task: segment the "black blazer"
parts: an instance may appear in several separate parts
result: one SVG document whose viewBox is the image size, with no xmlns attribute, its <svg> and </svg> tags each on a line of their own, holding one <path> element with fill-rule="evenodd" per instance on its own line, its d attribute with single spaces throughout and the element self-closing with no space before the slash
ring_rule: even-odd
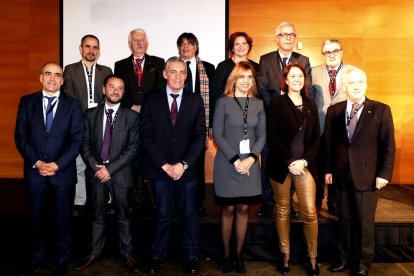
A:
<svg viewBox="0 0 414 276">
<path fill-rule="evenodd" d="M 395 142 L 393 121 L 391 111 L 388 105 L 372 100 L 366 99 L 364 107 L 362 111 L 355 130 L 351 145 L 349 142 L 346 127 L 346 105 L 347 101 L 340 102 L 328 108 L 324 132 L 326 137 L 327 155 L 326 173 L 333 173 L 333 181 L 338 188 L 343 188 L 347 181 L 347 175 L 350 168 L 355 188 L 359 191 L 367 191 L 375 189 L 375 178 L 380 177 L 390 181 L 392 176 L 393 168 L 395 157 Z"/>
<path fill-rule="evenodd" d="M 133 183 L 134 170 L 133 161 L 138 157 L 139 151 L 139 124 L 138 113 L 120 105 L 112 134 L 110 148 L 109 163 L 106 167 L 114 183 L 122 187 L 131 187 Z M 86 175 L 87 179 L 92 180 L 97 171 L 96 164 L 102 164 L 101 156 L 100 158 L 103 140 L 103 133 L 104 104 L 97 107 L 87 110 L 85 114 L 85 118 L 84 122 L 85 126 L 84 138 L 82 148 L 82 157 L 86 165 Z"/>
<path fill-rule="evenodd" d="M 317 179 L 315 163 L 315 156 L 319 147 L 320 137 L 320 132 L 318 114 L 316 104 L 307 99 L 303 99 L 303 112 L 298 110 L 287 94 L 272 99 L 267 115 L 267 140 L 269 147 L 269 153 L 267 163 L 267 173 L 271 178 L 282 184 L 288 173 L 288 165 L 296 159 L 292 156 L 290 148 L 291 143 L 306 119 L 305 135 L 304 140 L 304 153 L 302 158 L 308 161 L 308 168 L 314 178 Z"/>
<path fill-rule="evenodd" d="M 124 80 L 125 84 L 125 93 L 123 99 L 123 104 L 129 108 L 133 105 L 142 105 L 145 96 L 150 92 L 161 89 L 165 83 L 163 76 L 164 59 L 158 57 L 145 54 L 145 61 L 143 71 L 141 86 L 138 85 L 138 78 L 134 70 L 133 55 L 132 55 L 125 59 L 115 62 L 114 74 Z"/>
<path fill-rule="evenodd" d="M 65 66 L 64 74 L 64 83 L 62 87 L 63 91 L 68 95 L 80 101 L 84 111 L 88 109 L 89 93 L 84 71 L 84 66 L 82 61 Z M 106 77 L 112 74 L 112 70 L 108 67 L 102 65 L 96 64 L 95 70 L 94 97 L 95 102 L 99 104 L 102 103 L 104 98 L 103 93 L 103 87 L 104 81 Z"/>
<path fill-rule="evenodd" d="M 265 104 L 265 108 L 267 108 L 272 98 L 280 95 L 280 84 L 282 77 L 282 72 L 280 62 L 280 57 L 278 51 L 274 51 L 264 55 L 260 57 L 259 65 L 258 84 L 258 90 Z M 310 95 L 312 91 L 311 66 L 310 65 L 309 58 L 300 54 L 296 52 L 292 52 L 291 58 L 289 62 L 290 64 L 295 63 L 302 65 L 305 69 L 306 74 L 307 90 Z"/>
<path fill-rule="evenodd" d="M 80 102 L 68 96 L 61 92 L 58 104 L 51 128 L 48 134 L 46 130 L 43 113 L 43 96 L 41 91 L 22 97 L 19 105 L 14 136 L 16 145 L 24 160 L 24 179 L 26 183 L 40 183 L 45 181 L 46 177 L 39 174 L 38 170 L 32 166 L 39 160 L 46 162 L 54 162 L 58 165 L 59 169 L 54 176 L 48 177 L 51 183 L 55 185 L 69 185 L 77 183 L 76 168 L 76 164 L 75 160 L 79 153 L 82 141 L 83 131 L 83 114 Z"/>
<path fill-rule="evenodd" d="M 146 98 L 141 110 L 140 117 L 140 129 L 141 141 L 143 145 L 143 174 L 151 178 L 163 180 L 171 179 L 161 168 L 165 163 L 174 164 L 184 160 L 189 166 L 182 176 L 181 180 L 186 181 L 195 181 L 197 178 L 197 170 L 196 162 L 201 152 L 205 146 L 206 131 L 204 107 L 203 101 L 200 95 L 184 91 L 176 123 L 173 128 L 167 97 L 165 87 L 163 90 L 149 94 Z"/>
</svg>

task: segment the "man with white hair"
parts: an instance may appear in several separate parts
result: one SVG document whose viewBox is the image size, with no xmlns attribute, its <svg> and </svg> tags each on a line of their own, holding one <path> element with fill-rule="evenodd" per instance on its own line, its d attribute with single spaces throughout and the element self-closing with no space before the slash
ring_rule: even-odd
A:
<svg viewBox="0 0 414 276">
<path fill-rule="evenodd" d="M 124 80 L 125 86 L 125 93 L 122 101 L 123 105 L 139 113 L 144 99 L 150 93 L 159 90 L 165 85 L 165 81 L 163 77 L 163 73 L 164 59 L 147 54 L 148 44 L 148 37 L 144 29 L 134 29 L 129 33 L 128 40 L 129 47 L 131 51 L 131 55 L 124 59 L 116 62 L 114 68 L 114 74 Z M 131 191 L 130 200 L 131 198 L 131 207 L 136 211 L 142 208 L 147 208 L 153 205 L 152 193 L 149 184 L 144 182 L 144 178 L 140 171 L 140 164 L 141 160 L 137 160 L 136 163 L 137 172 L 135 185 Z"/>
<path fill-rule="evenodd" d="M 324 132 L 326 139 L 326 157 L 325 180 L 326 184 L 334 183 L 336 188 L 339 219 L 340 240 L 338 244 L 340 253 L 340 259 L 327 269 L 332 272 L 341 272 L 351 267 L 351 275 L 367 275 L 375 253 L 375 215 L 378 198 L 378 190 L 385 187 L 392 177 L 396 149 L 395 144 L 393 121 L 391 111 L 388 105 L 366 98 L 367 80 L 366 74 L 360 68 L 352 68 L 343 73 L 343 88 L 347 95 L 347 99 L 328 108 Z"/>
</svg>

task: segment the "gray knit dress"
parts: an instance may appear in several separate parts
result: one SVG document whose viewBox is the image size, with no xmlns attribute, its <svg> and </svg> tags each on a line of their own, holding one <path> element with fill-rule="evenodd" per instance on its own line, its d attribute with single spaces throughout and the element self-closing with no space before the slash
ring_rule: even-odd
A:
<svg viewBox="0 0 414 276">
<path fill-rule="evenodd" d="M 221 97 L 217 102 L 214 114 L 213 129 L 213 136 L 218 148 L 214 163 L 214 185 L 216 196 L 224 198 L 253 197 L 261 195 L 262 191 L 261 186 L 261 173 L 258 159 L 249 170 L 249 176 L 236 172 L 234 165 L 229 161 L 238 154 L 242 160 L 248 157 L 249 154 L 240 154 L 240 142 L 244 137 L 244 124 L 243 115 L 247 97 L 238 97 L 239 105 L 234 97 Z M 262 100 L 250 96 L 247 115 L 247 137 L 250 141 L 250 152 L 259 157 L 260 154 L 265 144 L 266 136 L 266 119 Z"/>
</svg>

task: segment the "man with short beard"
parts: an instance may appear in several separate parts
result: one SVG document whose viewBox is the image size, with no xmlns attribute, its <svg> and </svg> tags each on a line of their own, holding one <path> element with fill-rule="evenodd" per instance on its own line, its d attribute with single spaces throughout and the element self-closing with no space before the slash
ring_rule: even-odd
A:
<svg viewBox="0 0 414 276">
<path fill-rule="evenodd" d="M 84 269 L 95 263 L 101 255 L 105 244 L 105 208 L 107 200 L 110 193 L 117 220 L 118 231 L 120 242 L 120 254 L 127 268 L 131 270 L 135 269 L 137 263 L 132 255 L 133 251 L 131 237 L 129 210 L 127 199 L 128 193 L 133 184 L 134 166 L 134 161 L 139 155 L 139 123 L 138 114 L 130 109 L 119 104 L 124 94 L 124 81 L 112 75 L 105 78 L 103 92 L 105 99 L 105 103 L 87 111 L 85 115 L 85 127 L 84 138 L 81 153 L 86 166 L 86 181 L 90 195 L 90 200 L 93 214 L 92 229 L 92 249 L 90 255 L 74 268 L 78 270 Z"/>
<path fill-rule="evenodd" d="M 103 98 L 102 90 L 104 79 L 113 73 L 109 67 L 97 64 L 97 60 L 100 54 L 100 43 L 98 38 L 91 34 L 89 34 L 82 37 L 79 49 L 82 58 L 81 61 L 66 66 L 64 72 L 64 80 L 63 89 L 66 94 L 80 101 L 82 106 L 83 111 L 94 107 L 103 102 L 104 96 Z M 76 159 L 78 183 L 77 181 L 74 203 L 74 214 L 77 215 L 81 214 L 87 199 L 85 181 L 85 165 L 80 155 Z"/>
</svg>

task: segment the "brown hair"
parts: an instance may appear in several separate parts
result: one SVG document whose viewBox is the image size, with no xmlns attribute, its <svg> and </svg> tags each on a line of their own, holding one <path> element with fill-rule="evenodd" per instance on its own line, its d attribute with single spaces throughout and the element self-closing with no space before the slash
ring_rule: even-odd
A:
<svg viewBox="0 0 414 276">
<path fill-rule="evenodd" d="M 255 79 L 256 73 L 254 69 L 254 68 L 250 62 L 242 61 L 238 63 L 237 63 L 230 74 L 227 80 L 227 81 L 223 95 L 226 96 L 233 96 L 235 92 L 236 83 L 242 73 L 243 73 L 250 70 L 252 72 L 253 76 L 253 85 L 249 92 L 248 91 L 248 96 L 255 96 L 257 92 L 256 84 Z"/>
<path fill-rule="evenodd" d="M 231 34 L 228 41 L 228 49 L 230 56 L 233 56 L 233 52 L 232 51 L 234 47 L 235 41 L 238 37 L 243 37 L 245 38 L 248 45 L 249 45 L 249 49 L 247 54 L 249 54 L 252 48 L 253 41 L 252 39 L 247 33 L 243 32 L 236 32 L 232 34 Z"/>
<path fill-rule="evenodd" d="M 300 94 L 303 98 L 310 99 L 310 97 L 307 90 L 307 85 L 306 74 L 305 70 L 303 66 L 297 63 L 291 63 L 293 64 L 289 64 L 284 68 L 283 73 L 283 75 L 280 84 L 280 90 L 288 94 L 289 88 L 286 82 L 288 73 L 290 72 L 291 68 L 295 67 L 300 69 L 302 72 L 304 76 L 304 83 L 303 87 L 300 92 Z"/>
</svg>

